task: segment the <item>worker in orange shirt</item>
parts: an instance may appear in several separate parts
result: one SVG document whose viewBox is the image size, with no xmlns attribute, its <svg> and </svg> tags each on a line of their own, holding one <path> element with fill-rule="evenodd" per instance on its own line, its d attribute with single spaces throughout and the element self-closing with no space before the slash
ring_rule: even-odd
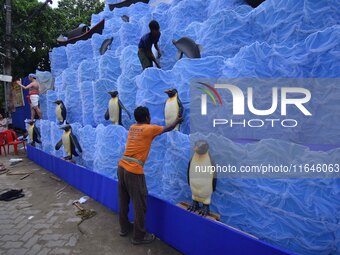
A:
<svg viewBox="0 0 340 255">
<path fill-rule="evenodd" d="M 125 236 L 133 229 L 133 236 L 131 242 L 134 244 L 145 244 L 150 243 L 155 240 L 155 235 L 146 232 L 144 225 L 147 206 L 146 201 L 148 193 L 143 168 L 144 164 L 147 159 L 153 139 L 157 136 L 174 129 L 183 119 L 178 117 L 174 123 L 165 127 L 150 124 L 151 117 L 147 107 L 139 107 L 135 109 L 134 114 L 137 124 L 132 125 L 129 130 L 125 151 L 122 158 L 119 162 L 118 171 L 118 182 L 119 204 L 120 209 L 119 216 L 120 226 L 121 228 L 120 235 Z M 129 222 L 128 218 L 129 204 L 131 198 L 134 210 L 134 224 Z"/>
</svg>

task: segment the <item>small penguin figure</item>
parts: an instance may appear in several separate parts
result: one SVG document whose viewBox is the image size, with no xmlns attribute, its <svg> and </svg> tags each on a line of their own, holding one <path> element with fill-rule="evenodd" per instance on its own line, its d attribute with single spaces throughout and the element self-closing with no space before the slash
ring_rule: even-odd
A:
<svg viewBox="0 0 340 255">
<path fill-rule="evenodd" d="M 67 113 L 66 108 L 62 100 L 58 100 L 54 102 L 56 104 L 56 108 L 55 112 L 58 120 L 59 122 L 59 124 L 63 124 L 66 119 L 66 117 Z"/>
<path fill-rule="evenodd" d="M 72 159 L 72 155 L 76 156 L 80 156 L 79 155 L 76 150 L 77 149 L 81 154 L 82 150 L 79 143 L 77 139 L 73 134 L 72 131 L 72 127 L 68 124 L 64 125 L 59 129 L 63 129 L 64 131 L 63 136 L 62 134 L 62 139 L 56 144 L 55 149 L 55 150 L 59 150 L 63 144 L 64 148 L 64 149 L 67 155 L 67 156 L 63 158 L 66 160 L 70 160 Z"/>
<path fill-rule="evenodd" d="M 171 124 L 175 121 L 177 117 L 182 117 L 184 109 L 181 101 L 179 98 L 178 93 L 179 92 L 175 89 L 172 88 L 164 91 L 169 97 L 166 101 L 165 103 L 164 114 L 164 118 L 167 126 Z M 180 128 L 180 124 L 178 124 L 175 128 L 174 130 L 179 130 Z"/>
<path fill-rule="evenodd" d="M 187 176 L 188 178 L 188 183 L 191 189 L 192 193 L 192 198 L 193 202 L 188 208 L 188 210 L 193 212 L 198 211 L 199 214 L 206 217 L 209 213 L 209 206 L 211 202 L 211 194 L 215 191 L 216 187 L 216 171 L 211 171 L 212 166 L 216 167 L 215 163 L 211 157 L 209 151 L 209 144 L 204 140 L 199 140 L 195 142 L 194 153 L 189 163 Z M 199 203 L 203 204 L 203 208 L 200 208 Z"/>
<path fill-rule="evenodd" d="M 111 91 L 107 93 L 110 94 L 111 98 L 108 104 L 108 108 L 105 114 L 105 120 L 110 120 L 113 124 L 118 125 L 122 125 L 122 109 L 127 112 L 128 115 L 131 120 L 131 116 L 128 110 L 127 110 L 119 99 L 118 95 L 118 91 Z"/>
<path fill-rule="evenodd" d="M 31 146 L 35 147 L 35 143 L 41 144 L 41 137 L 39 129 L 35 126 L 35 122 L 31 120 L 27 122 L 29 125 L 27 129 L 28 134 L 31 142 L 30 143 Z"/>
</svg>

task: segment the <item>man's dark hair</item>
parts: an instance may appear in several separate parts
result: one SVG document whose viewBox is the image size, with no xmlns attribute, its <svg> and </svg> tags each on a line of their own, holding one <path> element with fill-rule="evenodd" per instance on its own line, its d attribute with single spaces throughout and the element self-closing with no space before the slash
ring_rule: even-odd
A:
<svg viewBox="0 0 340 255">
<path fill-rule="evenodd" d="M 151 31 L 155 30 L 159 30 L 160 29 L 160 25 L 159 24 L 156 20 L 152 20 L 149 24 L 149 27 Z"/>
<path fill-rule="evenodd" d="M 134 116 L 136 121 L 140 123 L 145 122 L 147 117 L 151 116 L 150 115 L 149 110 L 147 107 L 140 106 L 136 108 L 134 112 Z"/>
</svg>

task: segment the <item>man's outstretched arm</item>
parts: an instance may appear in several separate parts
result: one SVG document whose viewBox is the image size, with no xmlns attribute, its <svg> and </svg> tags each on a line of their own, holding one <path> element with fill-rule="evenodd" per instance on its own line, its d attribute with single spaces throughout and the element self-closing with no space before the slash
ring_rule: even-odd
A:
<svg viewBox="0 0 340 255">
<path fill-rule="evenodd" d="M 177 125 L 183 121 L 183 118 L 181 117 L 177 117 L 177 119 L 171 124 L 165 127 L 164 128 L 162 133 L 165 133 L 173 130 Z"/>
</svg>

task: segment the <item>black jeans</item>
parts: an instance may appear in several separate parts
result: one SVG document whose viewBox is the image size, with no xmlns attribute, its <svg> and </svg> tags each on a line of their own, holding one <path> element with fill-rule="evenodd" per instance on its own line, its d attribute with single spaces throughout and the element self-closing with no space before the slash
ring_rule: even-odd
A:
<svg viewBox="0 0 340 255">
<path fill-rule="evenodd" d="M 119 213 L 119 220 L 122 233 L 123 232 L 129 231 L 130 223 L 128 219 L 129 206 L 130 198 L 132 201 L 134 212 L 134 223 L 133 240 L 142 240 L 146 234 L 145 225 L 145 219 L 147 204 L 146 205 L 147 193 L 148 193 L 144 174 L 136 174 L 129 172 L 122 167 L 118 166 L 118 183 L 119 205 L 120 210 Z"/>
</svg>

